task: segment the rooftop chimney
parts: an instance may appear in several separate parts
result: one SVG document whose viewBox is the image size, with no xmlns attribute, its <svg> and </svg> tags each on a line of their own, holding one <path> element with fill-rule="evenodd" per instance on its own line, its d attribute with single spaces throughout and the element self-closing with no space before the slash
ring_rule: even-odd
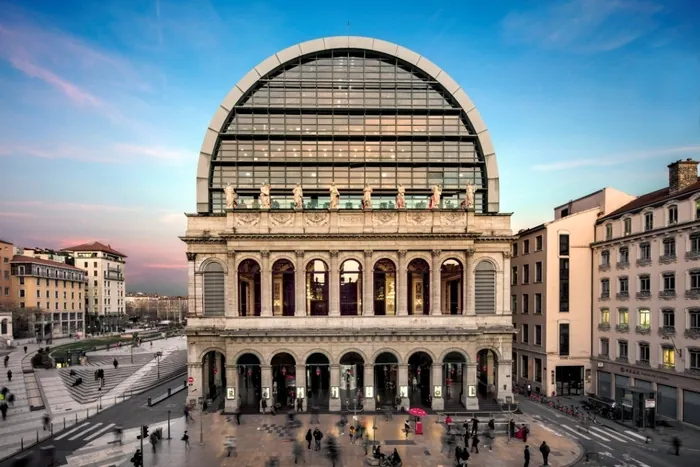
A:
<svg viewBox="0 0 700 467">
<path fill-rule="evenodd" d="M 669 165 L 668 164 L 669 174 L 669 189 L 670 193 L 674 193 L 680 191 L 697 182 L 698 176 L 698 162 L 689 158 L 685 160 L 679 160 Z"/>
</svg>

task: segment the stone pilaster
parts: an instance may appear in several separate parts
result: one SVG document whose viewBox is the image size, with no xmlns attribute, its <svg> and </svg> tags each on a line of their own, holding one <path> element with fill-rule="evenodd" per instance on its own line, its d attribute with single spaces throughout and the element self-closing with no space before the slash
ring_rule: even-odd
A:
<svg viewBox="0 0 700 467">
<path fill-rule="evenodd" d="M 497 367 L 498 375 L 496 387 L 497 399 L 501 399 L 505 402 L 509 396 L 513 401 L 512 384 L 512 360 L 508 360 L 499 360 Z"/>
<path fill-rule="evenodd" d="M 441 250 L 431 250 L 432 258 L 432 263 L 430 275 L 431 286 L 430 287 L 430 300 L 431 306 L 430 315 L 442 315 L 441 304 L 441 265 L 440 260 Z"/>
<path fill-rule="evenodd" d="M 230 317 L 239 316 L 238 303 L 238 271 L 236 267 L 236 251 L 227 251 L 227 264 L 228 270 L 227 285 L 225 289 L 227 294 L 227 303 L 225 316 Z"/>
<path fill-rule="evenodd" d="M 261 316 L 272 316 L 272 283 L 270 261 L 270 252 L 265 250 L 261 252 Z"/>
<path fill-rule="evenodd" d="M 294 253 L 296 254 L 295 275 L 295 316 L 306 316 L 307 312 L 306 307 L 306 277 L 304 263 L 304 251 L 298 250 Z"/>
<path fill-rule="evenodd" d="M 223 389 L 223 394 L 225 398 L 225 413 L 232 413 L 238 408 L 240 399 L 239 388 L 239 377 L 237 369 L 237 365 L 231 365 L 227 364 L 225 368 L 226 374 L 226 381 L 227 387 Z M 234 390 L 235 399 L 227 399 L 228 388 L 233 388 Z"/>
<path fill-rule="evenodd" d="M 295 367 L 296 388 L 304 388 L 304 396 L 302 410 L 306 411 L 308 406 L 307 407 L 308 394 L 306 394 L 306 366 L 303 364 L 297 364 Z"/>
<path fill-rule="evenodd" d="M 364 386 L 367 387 L 372 386 L 375 397 L 370 398 L 366 398 L 365 395 L 364 387 L 362 388 L 363 408 L 364 412 L 376 410 L 376 396 L 377 388 L 373 386 L 375 385 L 374 374 L 374 366 L 370 364 L 364 364 L 364 373 L 363 377 L 364 381 Z"/>
<path fill-rule="evenodd" d="M 222 354 L 216 351 L 215 356 L 214 367 L 216 371 L 214 375 L 214 383 L 217 388 L 222 388 L 222 373 L 224 372 Z"/>
<path fill-rule="evenodd" d="M 340 277 L 338 259 L 338 251 L 333 249 L 330 253 L 330 272 L 329 276 L 330 284 L 329 288 L 330 292 L 329 316 L 340 316 L 340 309 L 339 305 L 340 297 Z"/>
<path fill-rule="evenodd" d="M 433 363 L 431 370 L 431 382 L 430 393 L 432 397 L 432 409 L 437 411 L 444 410 L 444 400 L 443 393 L 444 389 L 443 384 L 443 365 L 440 363 Z M 441 390 L 440 391 L 441 397 L 435 397 L 434 390 L 435 386 L 440 386 Z"/>
<path fill-rule="evenodd" d="M 195 401 L 200 397 L 204 397 L 205 395 L 203 391 L 204 386 L 203 383 L 203 366 L 201 362 L 189 363 L 188 361 L 187 366 L 188 374 L 188 378 L 193 378 L 193 382 L 188 388 L 188 400 L 194 399 Z"/>
<path fill-rule="evenodd" d="M 396 278 L 397 282 L 397 294 L 396 298 L 397 302 L 397 315 L 404 316 L 408 315 L 407 306 L 408 295 L 407 288 L 407 283 L 406 258 L 407 250 L 398 250 L 398 259 L 397 274 Z"/>
<path fill-rule="evenodd" d="M 476 363 L 468 363 L 465 367 L 463 378 L 464 390 L 464 399 L 465 397 L 464 405 L 469 410 L 478 410 L 479 406 L 478 399 L 476 396 L 477 384 L 477 367 Z M 469 397 L 469 388 L 474 387 L 474 397 Z"/>
<path fill-rule="evenodd" d="M 337 364 L 330 364 L 330 386 L 340 386 L 340 366 Z M 332 412 L 337 411 L 337 412 L 341 411 L 341 399 L 335 399 L 331 398 L 329 402 L 329 410 Z"/>
<path fill-rule="evenodd" d="M 512 255 L 511 251 L 503 252 L 503 262 L 501 270 L 496 272 L 496 314 L 509 314 L 518 310 L 510 310 L 511 306 L 510 293 L 510 287 L 511 259 Z"/>
<path fill-rule="evenodd" d="M 202 278 L 196 274 L 196 253 L 187 252 L 186 255 L 188 263 L 188 317 L 196 317 L 201 310 L 201 303 L 198 302 L 202 299 L 201 298 L 197 290 L 197 280 Z M 94 306 L 91 302 L 90 307 Z"/>
<path fill-rule="evenodd" d="M 261 384 L 262 388 L 268 388 L 271 396 L 272 390 L 272 371 L 270 365 L 261 365 Z M 266 401 L 269 409 L 272 399 Z M 260 404 L 260 410 L 262 413 L 262 407 Z"/>
<path fill-rule="evenodd" d="M 475 295 L 474 280 L 473 265 L 474 263 L 473 258 L 476 251 L 475 249 L 467 249 L 465 252 L 465 258 L 466 258 L 463 276 L 463 294 L 464 304 L 462 313 L 469 316 L 476 316 L 475 307 L 475 301 L 474 299 Z"/>
<path fill-rule="evenodd" d="M 402 386 L 408 387 L 409 383 L 408 378 L 408 364 L 398 364 L 398 387 L 399 385 L 398 392 Z M 410 408 L 410 400 L 407 396 L 401 399 L 401 406 L 407 409 Z"/>
<path fill-rule="evenodd" d="M 373 283 L 373 266 L 372 261 L 373 251 L 369 250 L 364 251 L 365 263 L 362 274 L 363 282 L 363 315 L 371 316 L 374 315 L 374 302 L 373 298 L 374 296 Z"/>
</svg>

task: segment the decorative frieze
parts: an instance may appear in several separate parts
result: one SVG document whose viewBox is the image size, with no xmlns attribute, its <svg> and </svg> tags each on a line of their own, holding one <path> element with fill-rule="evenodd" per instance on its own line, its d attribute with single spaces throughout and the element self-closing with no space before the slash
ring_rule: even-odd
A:
<svg viewBox="0 0 700 467">
<path fill-rule="evenodd" d="M 303 258 L 305 253 L 304 250 L 296 250 L 295 253 L 296 257 L 299 258 Z"/>
<path fill-rule="evenodd" d="M 468 257 L 473 257 L 476 252 L 476 250 L 474 249 L 467 249 L 465 251 Z"/>
<path fill-rule="evenodd" d="M 372 257 L 373 253 L 373 251 L 371 250 L 365 250 L 364 253 L 365 258 L 369 259 L 370 258 Z"/>
<path fill-rule="evenodd" d="M 262 250 L 260 253 L 263 258 L 269 258 L 270 255 L 270 251 L 268 250 Z"/>
<path fill-rule="evenodd" d="M 195 253 L 188 252 L 186 253 L 187 261 L 195 261 L 196 259 L 197 254 Z"/>
</svg>

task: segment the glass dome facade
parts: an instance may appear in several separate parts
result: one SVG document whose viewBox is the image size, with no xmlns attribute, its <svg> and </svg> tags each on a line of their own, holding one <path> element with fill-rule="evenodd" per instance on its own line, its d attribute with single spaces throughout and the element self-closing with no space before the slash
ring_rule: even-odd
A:
<svg viewBox="0 0 700 467">
<path fill-rule="evenodd" d="M 485 159 L 477 135 L 465 111 L 442 85 L 421 69 L 395 56 L 372 50 L 332 49 L 303 55 L 288 61 L 261 77 L 238 101 L 228 115 L 217 137 L 209 168 L 209 214 L 223 213 L 225 208 L 223 188 L 229 183 L 236 188 L 240 207 L 256 208 L 260 184 L 271 183 L 272 209 L 290 209 L 292 205 L 292 190 L 297 183 L 303 184 L 305 209 L 325 209 L 329 203 L 328 187 L 334 182 L 341 192 L 340 209 L 359 209 L 365 183 L 373 188 L 373 209 L 393 209 L 399 183 L 406 189 L 406 208 L 411 209 L 426 209 L 432 185 L 443 185 L 442 209 L 456 209 L 464 199 L 466 185 L 470 182 L 476 185 L 475 207 L 478 213 L 488 211 L 488 188 Z"/>
</svg>

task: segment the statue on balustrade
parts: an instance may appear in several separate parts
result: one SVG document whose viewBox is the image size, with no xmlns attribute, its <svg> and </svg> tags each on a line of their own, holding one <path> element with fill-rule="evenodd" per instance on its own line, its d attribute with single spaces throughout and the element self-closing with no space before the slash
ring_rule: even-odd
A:
<svg viewBox="0 0 700 467">
<path fill-rule="evenodd" d="M 405 189 L 400 183 L 398 186 L 398 193 L 396 197 L 396 207 L 399 209 L 405 209 Z"/>
<path fill-rule="evenodd" d="M 224 189 L 225 197 L 226 209 L 233 209 L 237 207 L 237 195 L 234 186 L 230 184 L 227 184 Z"/>
<path fill-rule="evenodd" d="M 293 196 L 294 208 L 297 209 L 303 209 L 303 191 L 302 187 L 300 183 L 299 184 L 298 182 L 293 190 Z"/>
<path fill-rule="evenodd" d="M 333 209 L 338 209 L 339 203 L 340 194 L 334 182 L 330 186 L 329 190 L 330 196 L 330 208 Z"/>
<path fill-rule="evenodd" d="M 473 182 L 469 182 L 466 187 L 465 192 L 465 196 L 464 209 L 473 209 L 475 206 L 475 198 L 476 186 Z"/>
<path fill-rule="evenodd" d="M 429 208 L 430 209 L 435 209 L 440 207 L 440 201 L 442 190 L 442 186 L 439 184 L 432 187 L 432 196 L 430 197 Z"/>
<path fill-rule="evenodd" d="M 373 189 L 368 185 L 370 184 L 366 184 L 364 190 L 363 189 L 362 208 L 365 209 L 371 209 L 372 207 L 372 198 L 371 200 Z"/>
<path fill-rule="evenodd" d="M 260 188 L 259 203 L 263 209 L 269 209 L 271 204 L 270 191 L 271 187 L 268 182 L 264 182 Z"/>
</svg>

